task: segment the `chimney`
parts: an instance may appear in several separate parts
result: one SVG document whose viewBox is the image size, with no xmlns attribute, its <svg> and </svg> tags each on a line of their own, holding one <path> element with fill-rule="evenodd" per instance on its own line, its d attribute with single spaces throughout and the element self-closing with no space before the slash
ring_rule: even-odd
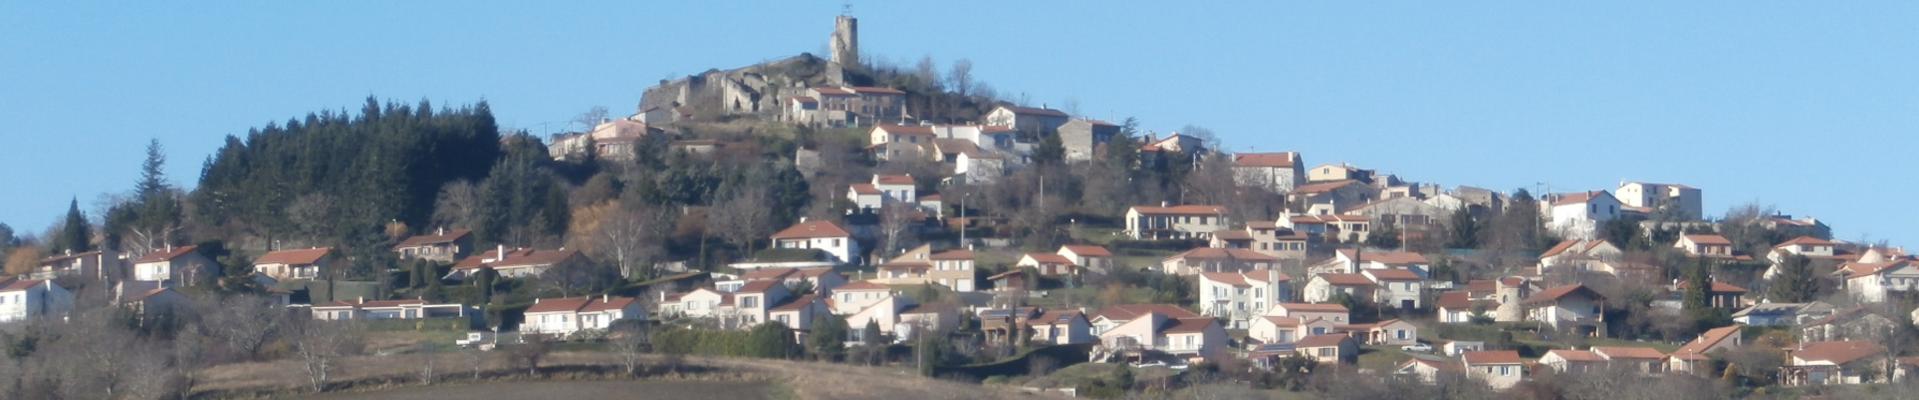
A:
<svg viewBox="0 0 1919 400">
<path fill-rule="evenodd" d="M 362 295 L 361 297 L 357 297 L 356 302 L 356 304 L 360 304 L 364 303 L 364 298 Z"/>
<path fill-rule="evenodd" d="M 535 300 L 535 304 L 539 304 L 541 299 L 540 298 L 536 298 Z"/>
<path fill-rule="evenodd" d="M 659 302 L 664 303 L 666 296 L 666 292 L 663 290 L 659 292 L 658 291 L 659 295 L 658 296 Z"/>
<path fill-rule="evenodd" d="M 799 220 L 800 223 L 804 223 L 807 222 L 808 218 L 805 216 L 801 216 Z"/>
<path fill-rule="evenodd" d="M 610 303 L 610 296 L 606 294 L 602 294 L 602 302 L 605 303 Z"/>
<path fill-rule="evenodd" d="M 1170 202 L 1162 200 L 1164 201 L 1161 201 L 1161 207 L 1168 207 Z"/>
<path fill-rule="evenodd" d="M 436 229 L 436 235 L 443 235 L 445 234 L 445 230 L 443 226 Z"/>
</svg>

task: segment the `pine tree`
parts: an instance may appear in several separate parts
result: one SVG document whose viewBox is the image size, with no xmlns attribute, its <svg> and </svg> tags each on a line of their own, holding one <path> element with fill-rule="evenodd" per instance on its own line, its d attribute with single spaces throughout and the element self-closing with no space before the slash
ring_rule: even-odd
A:
<svg viewBox="0 0 1919 400">
<path fill-rule="evenodd" d="M 1689 268 L 1685 278 L 1688 285 L 1683 293 L 1682 302 L 1683 309 L 1688 311 L 1701 310 L 1710 308 L 1709 297 L 1709 291 L 1711 286 L 1708 262 L 1703 258 L 1697 258 L 1693 266 Z"/>
<path fill-rule="evenodd" d="M 1469 207 L 1463 205 L 1453 212 L 1450 222 L 1450 236 L 1447 247 L 1457 249 L 1475 249 L 1479 247 L 1479 239 L 1480 229 L 1477 218 L 1470 212 Z"/>
<path fill-rule="evenodd" d="M 70 208 L 66 216 L 60 233 L 53 239 L 52 251 L 61 252 L 69 251 L 75 253 L 86 252 L 92 250 L 91 238 L 92 238 L 91 228 L 88 221 L 81 212 L 77 204 L 77 197 L 70 202 Z"/>
<path fill-rule="evenodd" d="M 1776 303 L 1799 303 L 1808 301 L 1813 298 L 1816 285 L 1814 273 L 1810 259 L 1802 255 L 1794 255 L 1783 260 L 1776 267 L 1778 275 L 1774 277 L 1767 293 L 1767 299 Z"/>
<path fill-rule="evenodd" d="M 1058 165 L 1064 162 L 1065 150 L 1063 146 L 1063 140 L 1056 134 L 1049 134 L 1041 138 L 1032 155 L 1034 163 L 1040 165 Z"/>
<path fill-rule="evenodd" d="M 834 317 L 816 319 L 808 336 L 809 348 L 817 355 L 829 361 L 843 354 L 845 350 L 844 343 L 848 328 L 845 319 Z"/>
</svg>

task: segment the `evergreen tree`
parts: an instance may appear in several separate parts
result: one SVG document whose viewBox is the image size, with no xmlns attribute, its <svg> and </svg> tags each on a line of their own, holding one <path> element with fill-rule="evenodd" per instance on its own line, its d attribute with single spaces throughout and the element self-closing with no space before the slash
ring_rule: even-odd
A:
<svg viewBox="0 0 1919 400">
<path fill-rule="evenodd" d="M 845 319 L 834 317 L 816 319 L 808 336 L 809 347 L 812 352 L 827 360 L 831 360 L 843 354 L 845 349 L 844 342 L 846 338 L 848 327 Z"/>
<path fill-rule="evenodd" d="M 875 346 L 883 343 L 882 337 L 883 333 L 878 324 L 876 319 L 869 319 L 867 325 L 863 327 L 861 336 L 863 345 L 870 346 Z"/>
<path fill-rule="evenodd" d="M 1480 229 L 1478 220 L 1467 206 L 1462 206 L 1454 211 L 1450 219 L 1450 236 L 1447 244 L 1447 248 L 1462 249 L 1475 249 L 1479 247 L 1479 241 Z"/>
<path fill-rule="evenodd" d="M 1034 163 L 1040 165 L 1058 165 L 1064 162 L 1065 151 L 1062 139 L 1056 134 L 1043 135 L 1032 154 Z"/>
<path fill-rule="evenodd" d="M 785 324 L 778 321 L 767 321 L 753 327 L 748 335 L 747 355 L 752 357 L 769 358 L 787 358 L 796 344 L 793 333 Z"/>
<path fill-rule="evenodd" d="M 69 210 L 65 218 L 64 223 L 58 235 L 53 239 L 51 250 L 55 252 L 69 252 L 78 253 L 91 251 L 93 247 L 91 242 L 92 234 L 89 223 L 78 207 L 76 197 L 71 201 Z"/>
<path fill-rule="evenodd" d="M 1392 220 L 1388 219 L 1377 225 L 1378 228 L 1368 234 L 1365 244 L 1372 247 L 1390 250 L 1398 249 L 1402 245 L 1401 232 L 1399 228 Z"/>
<path fill-rule="evenodd" d="M 1688 311 L 1701 310 L 1710 308 L 1709 291 L 1711 286 L 1708 262 L 1704 257 L 1695 258 L 1695 264 L 1688 268 L 1685 278 L 1687 283 L 1682 299 L 1683 309 Z"/>
<path fill-rule="evenodd" d="M 1809 301 L 1814 298 L 1817 283 L 1811 261 L 1808 257 L 1801 255 L 1795 255 L 1784 259 L 1776 267 L 1778 275 L 1772 279 L 1772 283 L 1767 292 L 1767 299 L 1776 303 L 1800 303 Z"/>
</svg>

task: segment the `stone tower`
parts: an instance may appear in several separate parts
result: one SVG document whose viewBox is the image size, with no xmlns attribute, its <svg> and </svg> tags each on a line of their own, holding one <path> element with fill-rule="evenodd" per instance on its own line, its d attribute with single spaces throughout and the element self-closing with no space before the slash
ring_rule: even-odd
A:
<svg viewBox="0 0 1919 400">
<path fill-rule="evenodd" d="M 1525 311 L 1520 302 L 1531 295 L 1528 281 L 1525 277 L 1510 276 L 1497 279 L 1493 301 L 1499 302 L 1494 314 L 1495 321 L 1523 321 L 1525 317 Z"/>
<path fill-rule="evenodd" d="M 846 67 L 857 66 L 859 62 L 857 20 L 854 16 L 841 14 L 837 17 L 834 31 L 830 38 L 830 61 Z"/>
</svg>

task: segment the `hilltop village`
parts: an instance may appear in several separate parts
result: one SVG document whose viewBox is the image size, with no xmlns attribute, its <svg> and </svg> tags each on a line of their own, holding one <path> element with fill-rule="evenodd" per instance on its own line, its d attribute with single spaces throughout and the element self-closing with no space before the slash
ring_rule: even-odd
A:
<svg viewBox="0 0 1919 400">
<path fill-rule="evenodd" d="M 226 138 L 190 191 L 167 180 L 159 143 L 152 144 L 141 182 L 89 213 L 77 197 L 63 222 L 38 233 L 0 231 L 7 276 L 0 284 L 1 398 L 203 398 L 210 369 L 248 363 L 293 362 L 314 391 L 341 389 L 340 374 L 372 355 L 496 354 L 500 362 L 537 373 L 546 354 L 563 350 L 619 355 L 628 374 L 687 355 L 863 365 L 913 375 L 1054 395 L 1106 398 L 1766 398 L 1894 396 L 1919 363 L 1919 260 L 1895 244 L 1840 241 L 1823 221 L 1754 205 L 1706 211 L 1703 189 L 1649 177 L 1611 187 L 1501 189 L 1449 186 L 1293 152 L 1232 152 L 1203 126 L 1148 131 L 1135 119 L 1096 120 L 1071 109 L 1005 99 L 961 60 L 943 68 L 929 57 L 909 67 L 860 55 L 857 19 L 838 17 L 824 58 L 808 54 L 657 82 L 630 111 L 590 110 L 563 134 L 501 132 L 485 103 L 455 108 L 368 101 L 358 115 L 323 111 Z M 425 382 L 465 369 L 426 363 Z"/>
</svg>

